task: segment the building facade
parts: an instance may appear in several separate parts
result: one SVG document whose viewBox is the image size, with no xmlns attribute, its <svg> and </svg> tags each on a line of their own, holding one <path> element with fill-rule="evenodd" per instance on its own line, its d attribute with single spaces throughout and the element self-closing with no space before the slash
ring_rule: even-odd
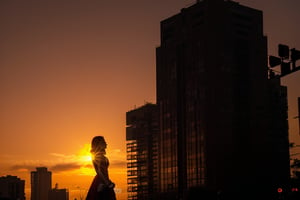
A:
<svg viewBox="0 0 300 200">
<path fill-rule="evenodd" d="M 130 111 L 126 113 L 126 122 L 127 126 L 126 130 L 127 150 L 128 187 L 128 200 L 133 200 L 137 199 L 139 200 L 154 199 L 157 195 L 159 179 L 158 166 L 158 136 L 159 136 L 158 132 L 159 128 L 158 123 L 158 110 L 156 105 L 148 103 L 143 106 L 136 109 Z"/>
<path fill-rule="evenodd" d="M 31 200 L 48 200 L 49 193 L 51 189 L 52 183 L 52 172 L 48 171 L 46 167 L 37 167 L 36 170 L 31 172 Z"/>
<path fill-rule="evenodd" d="M 160 126 L 159 170 L 161 199 L 186 199 L 193 188 L 204 188 L 209 191 L 235 197 L 243 198 L 267 199 L 277 192 L 277 187 L 288 184 L 289 178 L 289 160 L 286 94 L 280 84 L 280 79 L 271 83 L 268 78 L 267 59 L 267 39 L 263 33 L 263 12 L 232 1 L 214 0 L 202 0 L 187 8 L 182 9 L 180 13 L 161 21 L 161 44 L 156 50 L 157 92 L 157 104 L 159 108 Z"/>
<path fill-rule="evenodd" d="M 25 180 L 22 180 L 16 176 L 12 176 L 8 175 L 6 176 L 0 177 L 0 199 L 19 200 L 25 200 L 25 189 L 24 191 L 25 184 Z"/>
</svg>

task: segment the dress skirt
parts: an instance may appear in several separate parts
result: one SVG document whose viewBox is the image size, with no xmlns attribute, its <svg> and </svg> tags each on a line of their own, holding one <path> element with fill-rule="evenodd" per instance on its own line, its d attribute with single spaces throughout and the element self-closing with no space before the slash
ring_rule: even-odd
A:
<svg viewBox="0 0 300 200">
<path fill-rule="evenodd" d="M 88 192 L 86 199 L 87 200 L 116 200 L 116 196 L 114 191 L 113 188 L 106 188 L 103 190 L 99 192 L 97 189 L 100 183 L 100 180 L 98 175 L 96 175 L 93 180 Z"/>
</svg>

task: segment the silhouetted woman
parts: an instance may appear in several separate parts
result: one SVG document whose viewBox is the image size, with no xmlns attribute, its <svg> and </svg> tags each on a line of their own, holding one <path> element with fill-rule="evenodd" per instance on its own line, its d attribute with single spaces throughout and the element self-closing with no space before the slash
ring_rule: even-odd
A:
<svg viewBox="0 0 300 200">
<path fill-rule="evenodd" d="M 108 170 L 109 162 L 108 158 L 105 156 L 106 152 L 105 150 L 107 146 L 107 145 L 103 136 L 95 136 L 92 140 L 91 147 L 91 151 L 93 158 L 93 165 L 96 172 L 97 173 L 93 180 L 93 181 L 90 187 L 87 195 L 86 200 L 116 200 L 116 196 L 114 190 L 115 185 L 109 178 Z"/>
</svg>

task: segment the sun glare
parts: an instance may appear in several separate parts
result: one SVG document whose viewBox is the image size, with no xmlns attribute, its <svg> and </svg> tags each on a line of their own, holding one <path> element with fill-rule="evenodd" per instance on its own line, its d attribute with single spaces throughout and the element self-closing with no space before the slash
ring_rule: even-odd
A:
<svg viewBox="0 0 300 200">
<path fill-rule="evenodd" d="M 92 156 L 90 152 L 90 146 L 89 144 L 85 144 L 82 149 L 81 148 L 78 154 L 79 160 L 82 164 L 91 164 L 92 160 Z"/>
<path fill-rule="evenodd" d="M 92 156 L 90 152 L 90 144 L 86 144 L 79 150 L 78 155 L 78 161 L 81 165 L 80 170 L 80 174 L 83 175 L 88 175 L 92 176 L 95 175 L 95 172 L 92 166 Z"/>
</svg>

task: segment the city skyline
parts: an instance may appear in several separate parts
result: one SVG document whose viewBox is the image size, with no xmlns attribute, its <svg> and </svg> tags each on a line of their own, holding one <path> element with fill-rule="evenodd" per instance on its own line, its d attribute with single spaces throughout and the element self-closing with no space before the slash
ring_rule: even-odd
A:
<svg viewBox="0 0 300 200">
<path fill-rule="evenodd" d="M 110 158 L 112 179 L 121 190 L 121 194 L 126 192 L 125 112 L 146 102 L 155 102 L 155 48 L 159 43 L 159 22 L 183 9 L 196 1 L 158 1 L 148 2 L 130 1 L 126 3 L 106 2 L 93 2 L 89 4 L 75 1 L 71 4 L 64 1 L 51 1 L 42 3 L 33 1 L 27 2 L 1 2 L 0 24 L 2 31 L 0 35 L 2 46 L 0 56 L 1 92 L 4 96 L 1 100 L 1 133 L 0 140 L 1 176 L 11 174 L 26 179 L 26 195 L 28 195 L 28 177 L 31 170 L 38 166 L 47 166 L 53 173 L 53 180 L 70 189 L 70 200 L 72 192 L 84 192 L 91 182 L 93 173 L 88 156 L 89 144 L 94 135 L 105 135 L 108 143 L 108 154 Z M 297 25 L 299 1 L 275 1 L 269 6 L 265 1 L 236 1 L 264 12 L 264 33 L 268 38 L 269 55 L 277 56 L 277 44 L 282 43 L 300 50 L 299 29 Z M 298 132 L 298 120 L 293 119 L 297 114 L 297 99 L 300 95 L 298 87 L 300 76 L 299 71 L 282 78 L 282 84 L 288 87 L 290 130 L 291 142 L 299 143 Z M 122 194 L 119 199 L 128 197 Z"/>
</svg>

